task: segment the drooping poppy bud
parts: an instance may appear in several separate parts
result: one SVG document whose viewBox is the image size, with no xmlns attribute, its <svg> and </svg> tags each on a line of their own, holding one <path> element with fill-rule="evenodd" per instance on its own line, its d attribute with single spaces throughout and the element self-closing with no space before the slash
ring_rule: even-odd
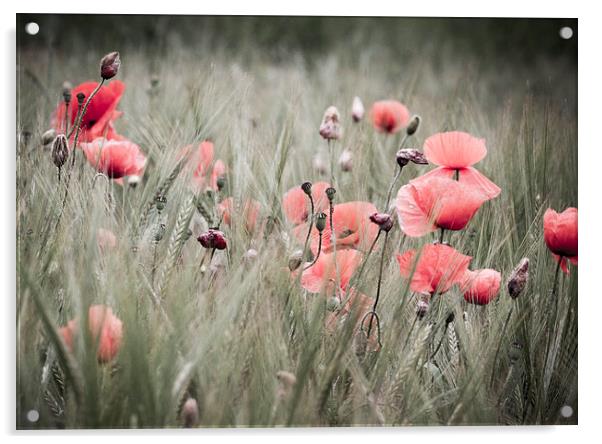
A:
<svg viewBox="0 0 602 444">
<path fill-rule="evenodd" d="M 323 232 L 326 226 L 326 222 L 327 216 L 325 213 L 319 213 L 316 217 L 316 223 L 315 221 L 316 228 L 320 233 Z"/>
<path fill-rule="evenodd" d="M 419 127 L 421 120 L 420 116 L 416 115 L 414 115 L 411 119 L 406 129 L 406 132 L 408 136 L 410 136 L 416 133 Z"/>
<path fill-rule="evenodd" d="M 189 428 L 195 427 L 198 423 L 199 419 L 199 410 L 197 401 L 193 398 L 188 398 L 182 407 L 181 416 L 184 427 Z"/>
<path fill-rule="evenodd" d="M 417 164 L 425 165 L 429 163 L 423 153 L 415 149 L 401 149 L 396 153 L 396 158 L 397 162 L 400 167 L 404 167 L 406 165 L 410 162 Z"/>
<path fill-rule="evenodd" d="M 370 217 L 370 221 L 379 226 L 380 230 L 387 232 L 389 232 L 394 225 L 393 218 L 387 213 L 373 213 Z"/>
<path fill-rule="evenodd" d="M 100 65 L 101 77 L 106 80 L 113 78 L 117 74 L 121 64 L 119 52 L 112 52 L 102 57 Z"/>
<path fill-rule="evenodd" d="M 523 258 L 516 267 L 511 274 L 507 284 L 509 295 L 515 300 L 522 292 L 526 286 L 528 281 L 529 273 L 529 258 Z"/>
<path fill-rule="evenodd" d="M 197 239 L 201 244 L 205 248 L 209 249 L 213 249 L 224 250 L 227 246 L 227 242 L 224 233 L 218 230 L 214 229 L 210 229 L 197 237 Z"/>
<path fill-rule="evenodd" d="M 337 108 L 331 105 L 325 112 L 319 130 L 320 135 L 327 140 L 333 140 L 340 139 L 342 135 L 342 131 L 340 123 L 340 116 Z"/>
<path fill-rule="evenodd" d="M 59 134 L 54 140 L 51 153 L 53 162 L 57 168 L 61 168 L 65 163 L 69 155 L 68 142 L 64 134 Z"/>
<path fill-rule="evenodd" d="M 363 118 L 365 111 L 364 106 L 361 100 L 358 96 L 355 96 L 353 100 L 352 107 L 352 117 L 353 121 L 357 123 L 358 122 Z"/>
<path fill-rule="evenodd" d="M 344 150 L 343 150 L 339 158 L 339 165 L 342 171 L 345 172 L 349 172 L 352 170 L 353 166 L 353 155 L 351 151 L 346 149 Z"/>
</svg>

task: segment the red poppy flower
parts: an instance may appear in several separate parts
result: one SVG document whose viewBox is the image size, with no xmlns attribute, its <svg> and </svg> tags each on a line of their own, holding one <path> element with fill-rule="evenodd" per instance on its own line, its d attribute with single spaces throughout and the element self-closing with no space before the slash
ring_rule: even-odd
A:
<svg viewBox="0 0 602 444">
<path fill-rule="evenodd" d="M 226 172 L 226 166 L 222 160 L 217 160 L 213 163 L 214 155 L 214 144 L 207 140 L 200 143 L 196 149 L 193 145 L 189 145 L 183 148 L 180 153 L 180 158 L 190 155 L 187 164 L 189 169 L 193 169 L 192 178 L 192 186 L 196 192 L 202 191 L 207 185 L 207 178 L 209 175 L 209 187 L 214 190 L 218 190 L 217 180 L 221 177 L 225 176 Z"/>
<path fill-rule="evenodd" d="M 408 125 L 410 117 L 410 114 L 407 108 L 400 102 L 393 100 L 383 100 L 374 103 L 371 110 L 371 116 L 373 125 L 377 131 L 390 134 L 395 133 Z"/>
<path fill-rule="evenodd" d="M 566 260 L 570 260 L 576 266 L 578 262 L 578 210 L 573 207 L 569 207 L 563 213 L 558 213 L 552 209 L 547 209 L 544 215 L 544 239 L 548 247 L 552 253 L 556 261 L 560 261 L 560 266 L 565 273 L 569 273 Z"/>
<path fill-rule="evenodd" d="M 89 308 L 88 317 L 88 325 L 89 331 L 95 344 L 98 344 L 97 351 L 97 359 L 101 362 L 108 362 L 115 358 L 120 348 L 122 340 L 122 321 L 117 318 L 113 313 L 111 308 L 103 305 L 94 305 Z M 68 349 L 72 352 L 74 337 L 78 334 L 79 326 L 79 322 L 76 318 L 68 322 L 67 325 L 59 329 L 59 331 Z"/>
<path fill-rule="evenodd" d="M 501 275 L 498 271 L 491 269 L 481 269 L 476 271 L 467 270 L 462 281 L 461 286 L 466 301 L 477 305 L 485 305 L 492 301 L 498 295 L 501 282 Z"/>
<path fill-rule="evenodd" d="M 226 225 L 231 226 L 234 214 L 240 214 L 240 216 L 235 216 L 234 219 L 239 222 L 244 221 L 245 223 L 246 230 L 250 233 L 255 230 L 261 207 L 258 201 L 252 200 L 247 200 L 245 203 L 241 213 L 238 205 L 235 205 L 233 198 L 230 197 L 223 200 L 218 206 L 218 211 L 223 221 Z"/>
<path fill-rule="evenodd" d="M 425 140 L 424 147 L 424 153 L 428 161 L 440 166 L 439 167 L 412 181 L 414 183 L 434 177 L 440 177 L 453 178 L 457 170 L 460 182 L 481 192 L 490 200 L 500 194 L 501 189 L 478 171 L 472 166 L 484 158 L 487 152 L 484 139 L 478 139 L 465 132 L 454 131 L 435 134 Z"/>
<path fill-rule="evenodd" d="M 450 289 L 453 284 L 461 282 L 472 258 L 462 254 L 453 248 L 443 244 L 428 244 L 423 247 L 421 251 L 411 250 L 397 256 L 401 274 L 404 278 L 411 278 L 410 287 L 412 291 L 420 293 L 427 293 L 432 294 L 436 292 L 440 294 L 444 293 Z"/>
<path fill-rule="evenodd" d="M 396 210 L 401 228 L 408 236 L 417 237 L 441 228 L 449 230 L 460 230 L 464 228 L 487 198 L 483 193 L 463 183 L 451 179 L 431 176 L 425 179 L 410 183 L 400 188 L 396 202 Z"/>
<path fill-rule="evenodd" d="M 297 225 L 307 221 L 309 216 L 310 208 L 309 199 L 301 187 L 298 186 L 291 189 L 284 194 L 282 203 L 285 216 L 290 223 Z M 329 202 L 325 193 L 326 189 L 330 187 L 330 184 L 326 182 L 317 182 L 312 185 L 311 192 L 314 205 L 315 213 L 327 212 L 329 206 Z"/>
<path fill-rule="evenodd" d="M 107 85 L 103 85 L 97 93 L 92 99 L 82 120 L 81 131 L 77 141 L 86 142 L 90 142 L 99 137 L 103 137 L 110 140 L 122 138 L 115 131 L 113 127 L 113 123 L 122 113 L 115 110 L 122 96 L 126 86 L 120 80 L 113 80 Z M 72 89 L 72 100 L 69 107 L 69 115 L 70 129 L 75 124 L 75 120 L 77 116 L 78 107 L 76 98 L 78 93 L 83 93 L 87 99 L 91 94 L 98 84 L 97 82 L 85 82 Z M 53 119 L 52 126 L 59 132 L 64 132 L 65 110 L 65 105 L 62 101 L 57 107 L 53 115 Z"/>
<path fill-rule="evenodd" d="M 380 227 L 370 221 L 370 216 L 378 211 L 372 203 L 357 201 L 334 205 L 333 222 L 335 232 L 337 249 L 352 248 L 363 250 L 367 250 L 377 235 Z M 322 232 L 322 252 L 330 252 L 333 248 L 331 236 L 330 219 L 328 216 L 325 230 Z M 293 232 L 298 241 L 303 243 L 306 237 L 308 228 L 308 222 L 294 228 Z M 319 238 L 319 233 L 314 224 L 311 235 L 311 249 L 314 254 L 317 253 Z"/>
<path fill-rule="evenodd" d="M 109 140 L 101 138 L 97 138 L 92 143 L 83 143 L 80 145 L 89 163 L 100 172 L 105 174 L 112 179 L 117 179 L 117 183 L 122 183 L 122 178 L 126 176 L 141 176 L 146 164 L 146 158 L 139 146 L 128 140 Z"/>
<path fill-rule="evenodd" d="M 321 253 L 315 264 L 303 271 L 301 279 L 302 286 L 308 291 L 314 293 L 319 293 L 324 291 L 328 294 L 333 293 L 335 283 L 337 274 L 337 266 L 340 279 L 339 284 L 340 290 L 345 290 L 354 272 L 362 259 L 362 254 L 355 250 L 343 250 L 336 252 L 336 264 L 335 262 L 335 253 Z"/>
</svg>

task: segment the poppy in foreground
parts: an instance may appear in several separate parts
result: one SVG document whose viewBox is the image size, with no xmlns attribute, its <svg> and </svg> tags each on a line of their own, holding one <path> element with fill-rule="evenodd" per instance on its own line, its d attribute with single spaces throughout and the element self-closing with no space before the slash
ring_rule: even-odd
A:
<svg viewBox="0 0 602 444">
<path fill-rule="evenodd" d="M 378 211 L 372 203 L 359 201 L 355 201 L 334 205 L 333 222 L 336 238 L 336 245 L 337 249 L 352 248 L 363 250 L 367 250 L 378 234 L 379 226 L 370 221 L 370 216 Z M 322 234 L 322 252 L 329 252 L 333 250 L 333 243 L 331 237 L 330 218 L 327 218 L 326 226 Z M 294 235 L 300 242 L 304 242 L 307 234 L 308 223 L 297 226 L 294 230 Z M 318 253 L 319 233 L 315 225 L 311 234 L 311 249 L 314 254 Z"/>
<path fill-rule="evenodd" d="M 485 305 L 492 301 L 499 293 L 501 281 L 501 275 L 498 271 L 491 269 L 482 269 L 474 271 L 467 270 L 464 276 L 461 286 L 464 298 L 468 302 L 477 305 Z"/>
<path fill-rule="evenodd" d="M 545 211 L 544 218 L 544 239 L 554 258 L 559 264 L 564 273 L 568 273 L 567 259 L 576 266 L 578 259 L 578 212 L 577 208 L 571 207 L 560 213 L 550 208 Z"/>
<path fill-rule="evenodd" d="M 116 109 L 123 94 L 125 89 L 124 83 L 118 80 L 113 80 L 107 85 L 103 85 L 98 92 L 92 99 L 85 114 L 82 119 L 81 130 L 78 140 L 82 142 L 90 142 L 99 137 L 103 137 L 110 140 L 122 138 L 115 131 L 113 127 L 113 123 L 122 113 Z M 57 132 L 64 132 L 65 112 L 65 106 L 62 101 L 57 107 L 53 114 L 52 125 Z M 71 94 L 74 99 L 79 93 L 84 95 L 84 103 L 99 83 L 91 81 L 82 83 L 71 90 Z M 68 117 L 70 129 L 74 126 L 78 111 L 78 103 L 74 100 L 70 104 Z"/>
<path fill-rule="evenodd" d="M 232 197 L 228 197 L 221 202 L 218 206 L 218 211 L 223 221 L 226 225 L 231 226 L 233 219 L 239 222 L 244 221 L 246 230 L 251 233 L 256 229 L 261 207 L 259 202 L 250 199 L 245 202 L 241 213 L 239 207 L 235 203 Z M 234 213 L 236 216 L 232 217 Z"/>
<path fill-rule="evenodd" d="M 462 254 L 450 246 L 438 243 L 425 245 L 421 251 L 411 250 L 397 256 L 401 274 L 404 278 L 411 278 L 410 289 L 416 293 L 441 294 L 447 292 L 453 285 L 462 281 L 472 258 Z"/>
<path fill-rule="evenodd" d="M 384 100 L 382 101 L 378 101 L 373 104 L 370 115 L 371 115 L 373 126 L 377 131 L 392 134 L 397 132 L 408 125 L 410 118 L 410 114 L 407 108 L 400 102 L 393 100 Z"/>
<path fill-rule="evenodd" d="M 336 263 L 334 253 L 322 253 L 319 257 L 315 264 L 303 271 L 301 278 L 301 285 L 308 291 L 314 293 L 319 293 L 323 291 L 332 296 L 337 276 L 337 267 L 339 275 L 339 289 L 345 291 L 353 274 L 362 259 L 362 254 L 355 250 L 345 250 L 336 252 Z"/>
<path fill-rule="evenodd" d="M 88 161 L 97 171 L 105 174 L 112 179 L 117 179 L 118 183 L 122 184 L 122 178 L 126 176 L 142 176 L 147 159 L 138 145 L 128 140 L 110 140 L 101 138 L 97 138 L 92 143 L 82 143 L 81 147 Z"/>
<path fill-rule="evenodd" d="M 94 344 L 97 344 L 97 358 L 99 362 L 108 362 L 114 359 L 120 348 L 122 340 L 122 321 L 117 318 L 113 313 L 111 308 L 103 305 L 94 305 L 89 308 L 88 317 L 88 328 Z M 79 334 L 79 319 L 74 319 L 69 321 L 67 325 L 59 329 L 59 331 L 68 349 L 73 353 L 74 339 Z"/>
<path fill-rule="evenodd" d="M 484 139 L 479 139 L 465 132 L 453 131 L 436 134 L 427 138 L 424 144 L 424 154 L 429 162 L 439 166 L 439 167 L 412 181 L 413 183 L 433 177 L 441 177 L 452 178 L 457 174 L 459 181 L 468 186 L 483 193 L 489 199 L 494 198 L 502 192 L 500 188 L 472 166 L 484 158 L 488 154 Z"/>
<path fill-rule="evenodd" d="M 401 228 L 408 236 L 417 237 L 435 231 L 439 228 L 450 230 L 460 230 L 464 228 L 487 198 L 483 193 L 463 183 L 444 177 L 431 176 L 422 180 L 410 183 L 400 188 L 396 202 L 396 210 Z"/>
<path fill-rule="evenodd" d="M 283 197 L 282 205 L 285 216 L 290 223 L 297 225 L 306 222 L 310 214 L 310 205 L 308 197 L 301 187 L 297 186 L 287 191 Z M 330 187 L 330 184 L 326 182 L 317 182 L 311 185 L 311 193 L 314 204 L 314 213 L 326 212 L 329 207 L 329 203 L 325 193 L 326 189 Z"/>
</svg>

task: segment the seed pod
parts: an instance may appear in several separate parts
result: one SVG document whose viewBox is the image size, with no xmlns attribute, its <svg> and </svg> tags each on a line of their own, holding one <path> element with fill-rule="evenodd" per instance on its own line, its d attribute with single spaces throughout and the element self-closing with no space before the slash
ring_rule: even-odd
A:
<svg viewBox="0 0 602 444">
<path fill-rule="evenodd" d="M 400 149 L 396 155 L 396 160 L 399 166 L 403 167 L 409 163 L 410 161 L 416 164 L 425 165 L 429 163 L 423 153 L 415 149 Z"/>
<path fill-rule="evenodd" d="M 301 265 L 303 258 L 303 251 L 299 249 L 300 250 L 296 250 L 289 256 L 288 263 L 288 267 L 291 272 L 297 269 Z"/>
<path fill-rule="evenodd" d="M 387 232 L 389 232 L 394 225 L 393 218 L 387 213 L 374 213 L 370 216 L 370 220 L 374 223 L 379 226 L 380 230 Z"/>
<path fill-rule="evenodd" d="M 193 398 L 188 398 L 182 407 L 181 416 L 184 427 L 189 428 L 194 427 L 198 425 L 199 417 L 199 410 L 197 401 Z"/>
<path fill-rule="evenodd" d="M 416 115 L 414 115 L 406 128 L 406 132 L 408 136 L 410 136 L 416 133 L 420 125 L 421 120 L 420 116 Z"/>
<path fill-rule="evenodd" d="M 51 154 L 53 162 L 57 168 L 61 168 L 65 163 L 69 155 L 68 142 L 66 136 L 60 133 L 54 140 L 52 145 L 52 149 Z"/>
<path fill-rule="evenodd" d="M 112 52 L 102 57 L 100 65 L 100 69 L 101 77 L 106 80 L 113 78 L 117 74 L 121 64 L 119 52 Z"/>
<path fill-rule="evenodd" d="M 62 91 L 63 99 L 66 104 L 70 104 L 72 97 L 72 88 L 73 88 L 71 83 L 67 81 L 65 81 L 62 86 L 63 90 Z"/>
<path fill-rule="evenodd" d="M 316 223 L 315 221 L 316 229 L 321 233 L 325 229 L 327 216 L 325 213 L 319 213 L 316 217 Z"/>
<path fill-rule="evenodd" d="M 327 140 L 333 140 L 340 139 L 342 135 L 342 131 L 340 123 L 340 116 L 338 111 L 336 107 L 330 106 L 325 112 L 319 130 L 320 135 Z"/>
<path fill-rule="evenodd" d="M 344 172 L 348 172 L 352 171 L 353 167 L 353 155 L 351 151 L 346 149 L 344 150 L 343 150 L 339 158 L 339 165 L 342 171 Z"/>
<path fill-rule="evenodd" d="M 216 181 L 216 186 L 217 184 L 218 191 L 220 191 L 225 187 L 226 183 L 226 178 L 223 176 L 219 176 Z"/>
<path fill-rule="evenodd" d="M 355 96 L 353 100 L 352 107 L 352 117 L 353 121 L 357 123 L 358 122 L 363 118 L 365 111 L 364 106 L 361 100 L 358 96 Z"/>
<path fill-rule="evenodd" d="M 227 242 L 224 233 L 216 229 L 210 229 L 197 237 L 197 239 L 201 244 L 204 248 L 211 249 L 223 250 L 227 248 Z"/>
<path fill-rule="evenodd" d="M 155 195 L 155 203 L 156 207 L 159 212 L 163 210 L 165 207 L 167 200 L 165 196 L 161 195 L 157 195 L 156 197 Z"/>
<path fill-rule="evenodd" d="M 304 182 L 301 186 L 302 189 L 306 195 L 311 196 L 312 187 L 312 183 L 308 181 L 306 182 Z"/>
<path fill-rule="evenodd" d="M 55 140 L 56 136 L 56 131 L 53 129 L 49 129 L 42 134 L 42 145 L 45 146 L 50 144 Z"/>
<path fill-rule="evenodd" d="M 325 190 L 325 194 L 326 194 L 329 201 L 332 204 L 333 201 L 336 193 L 336 189 L 332 187 L 330 187 Z"/>
<path fill-rule="evenodd" d="M 76 97 L 77 97 L 78 105 L 81 106 L 83 105 L 85 100 L 86 96 L 83 92 L 79 92 Z"/>
<path fill-rule="evenodd" d="M 526 286 L 528 281 L 529 273 L 529 258 L 523 258 L 516 267 L 511 274 L 507 284 L 508 290 L 509 295 L 515 300 L 522 292 Z"/>
</svg>

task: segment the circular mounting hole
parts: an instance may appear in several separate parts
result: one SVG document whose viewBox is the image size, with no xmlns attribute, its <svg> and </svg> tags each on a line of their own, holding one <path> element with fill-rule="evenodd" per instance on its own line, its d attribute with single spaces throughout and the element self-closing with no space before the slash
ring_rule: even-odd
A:
<svg viewBox="0 0 602 444">
<path fill-rule="evenodd" d="M 573 411 L 572 407 L 568 405 L 564 405 L 560 410 L 560 414 L 565 418 L 569 418 L 573 415 Z"/>
<path fill-rule="evenodd" d="M 33 409 L 29 411 L 28 411 L 26 415 L 28 421 L 32 423 L 34 423 L 38 421 L 39 419 L 39 413 L 37 410 Z"/>
<path fill-rule="evenodd" d="M 571 27 L 563 27 L 559 30 L 559 34 L 561 38 L 566 40 L 570 39 L 573 35 L 573 31 Z"/>
<path fill-rule="evenodd" d="M 34 35 L 38 34 L 40 28 L 38 24 L 34 22 L 30 22 L 26 24 L 25 29 L 26 33 L 30 35 Z"/>
</svg>

